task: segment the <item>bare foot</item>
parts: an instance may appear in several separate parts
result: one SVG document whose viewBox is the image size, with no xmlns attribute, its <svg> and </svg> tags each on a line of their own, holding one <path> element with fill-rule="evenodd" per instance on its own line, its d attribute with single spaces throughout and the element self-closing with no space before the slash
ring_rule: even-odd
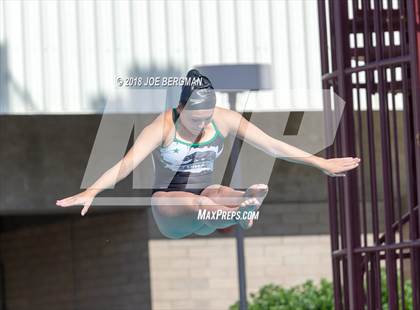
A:
<svg viewBox="0 0 420 310">
<path fill-rule="evenodd" d="M 260 207 L 268 192 L 268 186 L 264 184 L 254 184 L 247 189 L 244 194 L 244 198 L 243 202 L 239 206 L 239 211 L 257 211 Z M 249 229 L 253 224 L 253 219 L 240 219 L 238 222 L 240 226 L 244 229 Z"/>
<path fill-rule="evenodd" d="M 265 198 L 268 192 L 268 186 L 264 184 L 253 184 L 255 185 L 251 185 L 246 191 L 245 190 L 244 197 L 249 198 L 257 198 L 260 202 L 261 203 Z"/>
</svg>

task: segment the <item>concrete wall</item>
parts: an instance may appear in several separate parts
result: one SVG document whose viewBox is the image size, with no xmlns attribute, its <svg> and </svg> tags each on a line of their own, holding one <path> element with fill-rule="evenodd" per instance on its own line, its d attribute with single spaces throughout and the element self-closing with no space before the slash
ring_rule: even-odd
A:
<svg viewBox="0 0 420 310">
<path fill-rule="evenodd" d="M 82 310 L 107 309 L 151 309 L 147 225 L 147 217 L 144 211 L 129 211 L 110 214 L 94 215 L 83 218 L 79 216 L 50 217 L 42 216 L 2 216 L 2 231 L 0 235 L 0 258 L 3 269 L 5 305 L 4 309 L 13 310 L 40 309 L 55 309 L 59 310 L 74 309 Z"/>
</svg>

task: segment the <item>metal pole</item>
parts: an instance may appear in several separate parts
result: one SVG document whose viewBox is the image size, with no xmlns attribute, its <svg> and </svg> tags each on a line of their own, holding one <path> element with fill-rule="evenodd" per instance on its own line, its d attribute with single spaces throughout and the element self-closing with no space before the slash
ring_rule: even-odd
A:
<svg viewBox="0 0 420 310">
<path fill-rule="evenodd" d="M 238 224 L 236 227 L 235 233 L 237 249 L 238 274 L 239 286 L 240 304 L 240 310 L 247 310 L 246 282 L 245 262 L 244 249 L 244 238 L 242 229 Z"/>
<path fill-rule="evenodd" d="M 348 285 L 348 297 L 349 309 L 354 310 L 362 309 L 363 299 L 363 279 L 361 271 L 361 255 L 354 252 L 354 249 L 360 247 L 360 235 L 358 201 L 357 172 L 353 171 L 348 173 L 346 177 L 343 181 L 344 206 L 344 217 L 346 236 L 346 260 L 348 276 L 344 278 Z M 331 1 L 331 3 L 335 19 L 333 24 L 335 37 L 336 56 L 338 77 L 337 83 L 339 95 L 345 98 L 348 103 L 344 111 L 342 123 L 340 129 L 342 148 L 340 155 L 351 156 L 355 153 L 354 124 L 353 115 L 351 79 L 345 73 L 345 68 L 350 66 L 349 43 L 347 39 L 349 31 L 346 27 L 345 21 L 347 20 L 347 2 Z"/>
<path fill-rule="evenodd" d="M 337 201 L 336 181 L 331 178 L 328 178 L 328 196 L 329 218 L 330 239 L 331 245 L 331 253 L 339 249 L 339 241 Z M 321 57 L 321 65 L 322 75 L 329 74 L 328 52 L 328 48 L 326 10 L 326 4 L 325 0 L 318 0 L 318 11 Z M 343 306 L 341 297 L 342 293 L 340 267 L 340 259 L 331 255 L 332 265 L 333 284 L 334 296 L 334 306 L 336 310 L 342 310 Z M 332 118 L 331 101 L 326 95 L 324 98 L 325 120 L 325 136 L 331 139 L 332 126 L 331 122 Z M 334 158 L 334 146 L 331 146 L 326 149 L 327 158 Z M 329 83 L 334 81 L 323 78 L 322 80 L 323 90 L 327 89 L 330 90 Z"/>
<path fill-rule="evenodd" d="M 239 302 L 240 310 L 247 310 L 246 282 L 245 258 L 244 251 L 244 238 L 242 228 L 238 225 L 236 225 L 235 234 L 237 249 L 237 257 L 239 289 Z M 235 139 L 232 147 L 231 158 L 227 169 L 228 177 L 226 181 L 229 185 L 233 175 L 234 169 L 238 162 L 239 155 L 242 143 L 235 136 Z M 235 92 L 233 93 L 228 93 L 229 103 L 231 109 L 236 111 L 236 103 L 237 93 Z"/>
<path fill-rule="evenodd" d="M 418 1 L 411 0 L 406 2 L 407 20 L 409 40 L 410 70 L 411 90 L 412 108 L 410 112 L 412 112 L 411 120 L 412 120 L 413 131 L 412 141 L 408 141 L 410 148 L 415 159 L 413 166 L 414 170 L 414 180 L 412 190 L 415 194 L 420 192 L 420 159 L 420 110 L 419 106 L 420 98 L 419 78 L 420 64 L 420 53 L 419 49 L 420 41 L 420 31 L 417 29 L 420 23 L 420 19 L 419 15 L 420 9 Z M 420 279 L 419 275 L 420 265 L 419 261 L 420 255 L 420 249 L 412 247 L 411 251 L 412 255 L 411 262 L 413 279 L 412 280 L 412 284 L 414 309 L 420 309 Z M 410 219 L 414 227 L 410 227 L 412 238 L 419 239 L 420 209 L 417 215 L 417 219 Z M 417 194 L 417 206 L 418 204 L 419 198 Z M 415 205 L 410 205 L 411 210 Z"/>
</svg>

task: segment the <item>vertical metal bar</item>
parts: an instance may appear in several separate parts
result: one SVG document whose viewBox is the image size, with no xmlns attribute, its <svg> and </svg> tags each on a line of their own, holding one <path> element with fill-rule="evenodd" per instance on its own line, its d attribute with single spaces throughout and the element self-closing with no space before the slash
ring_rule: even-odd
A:
<svg viewBox="0 0 420 310">
<path fill-rule="evenodd" d="M 409 43 L 411 60 L 410 62 L 411 68 L 411 82 L 413 106 L 413 122 L 415 134 L 414 148 L 416 157 L 415 165 L 416 171 L 416 175 L 420 177 L 420 106 L 420 87 L 418 83 L 420 79 L 419 75 L 420 69 L 420 31 L 418 30 L 420 25 L 420 4 L 416 0 L 408 1 L 408 29 L 410 44 Z M 419 204 L 420 182 L 417 178 L 416 186 L 417 184 L 417 204 Z M 420 223 L 420 211 L 417 217 Z"/>
<path fill-rule="evenodd" d="M 419 86 L 420 80 L 420 29 L 419 31 L 420 23 L 420 3 L 415 0 L 407 0 L 408 8 L 407 7 L 408 15 L 408 29 L 410 44 L 409 44 L 411 60 L 410 62 L 411 68 L 411 81 L 413 105 L 413 116 L 415 135 L 414 148 L 416 156 L 415 165 L 416 163 L 416 174 L 420 179 L 420 84 Z M 416 186 L 417 184 L 417 192 L 420 196 L 420 180 L 417 179 Z M 420 223 L 420 211 L 418 214 L 418 220 Z M 419 196 L 417 196 L 417 204 L 419 204 Z"/>
<path fill-rule="evenodd" d="M 371 291 L 370 299 L 369 300 L 369 304 L 372 309 L 382 309 L 382 306 L 380 302 L 378 305 L 376 298 L 376 280 L 375 275 L 376 261 L 377 261 L 375 256 L 371 253 L 367 253 L 369 264 L 369 270 L 367 270 L 369 287 L 368 289 Z"/>
<path fill-rule="evenodd" d="M 376 163 L 375 152 L 374 127 L 371 93 L 372 95 L 372 84 L 373 78 L 371 70 L 366 70 L 366 84 L 367 86 L 366 91 L 367 113 L 367 124 L 368 134 L 369 156 L 370 178 L 372 213 L 372 218 L 373 236 L 375 244 L 377 246 L 379 236 L 378 217 L 378 206 L 377 189 L 376 168 L 375 161 Z M 369 22 L 367 2 L 365 0 L 363 3 L 364 32 L 365 62 L 370 63 L 370 56 L 369 56 L 371 45 L 372 47 L 370 34 L 368 28 L 368 22 Z"/>
<path fill-rule="evenodd" d="M 347 258 L 348 257 L 344 256 L 340 258 L 340 268 L 342 272 L 342 276 L 343 290 L 342 294 L 340 297 L 342 300 L 344 309 L 350 309 L 350 300 L 351 296 L 349 296 L 349 284 L 348 269 L 348 265 Z"/>
<path fill-rule="evenodd" d="M 418 47 L 420 43 L 420 32 L 417 30 L 420 23 L 420 5 L 418 1 L 408 0 L 407 3 L 408 33 L 409 37 L 410 63 L 412 102 L 413 114 L 412 114 L 414 134 L 413 146 L 415 158 L 414 166 L 417 179 L 414 179 L 414 195 L 418 194 L 414 198 L 419 206 L 420 180 L 420 106 L 420 90 L 419 81 L 420 51 Z M 420 268 L 420 252 L 418 248 L 413 248 L 412 251 L 414 268 L 417 272 L 417 278 L 412 281 L 413 285 L 413 289 L 414 301 L 416 305 L 420 305 L 420 278 L 418 272 Z M 419 210 L 417 219 L 417 230 L 420 223 L 420 210 Z M 418 229 L 415 237 L 418 238 L 419 234 Z"/>
<path fill-rule="evenodd" d="M 393 232 L 392 225 L 394 220 L 393 203 L 393 199 L 391 167 L 391 159 L 389 142 L 390 138 L 389 127 L 388 102 L 384 82 L 384 72 L 383 67 L 378 66 L 378 91 L 380 110 L 381 143 L 382 159 L 383 180 L 384 200 L 385 226 L 385 240 L 386 244 L 391 244 L 395 243 L 395 235 Z M 398 302 L 396 294 L 397 282 L 396 275 L 395 254 L 395 250 L 385 250 L 386 260 L 387 283 L 388 295 L 388 306 L 392 309 L 398 309 Z M 383 55 L 383 41 L 382 22 L 380 14 L 382 1 L 375 1 L 374 16 L 374 28 L 376 35 L 376 45 L 375 50 L 376 60 L 382 59 Z"/>
<path fill-rule="evenodd" d="M 340 225 L 341 249 L 348 250 L 347 234 L 347 225 L 346 223 L 347 215 L 345 211 L 345 193 L 344 184 L 343 180 L 336 180 L 338 191 L 338 201 Z M 344 300 L 344 308 L 349 310 L 350 304 L 350 299 L 351 297 L 349 291 L 350 280 L 349 282 L 349 268 L 347 256 L 346 256 L 341 259 L 341 263 L 343 270 L 343 288 L 344 292 L 342 297 Z M 343 154 L 341 144 L 343 143 L 340 134 L 337 138 L 337 149 L 336 156 L 342 156 Z M 341 133 L 344 129 L 339 129 Z"/>
<path fill-rule="evenodd" d="M 345 204 L 344 199 L 344 185 L 342 179 L 334 179 L 333 181 L 336 189 L 337 195 L 338 226 L 339 242 L 340 240 L 339 249 L 347 249 L 347 237 L 345 220 L 346 222 L 346 213 L 343 209 Z M 338 63 L 337 58 L 340 51 L 337 47 L 337 36 L 341 36 L 339 32 L 338 34 L 335 29 L 336 19 L 340 20 L 340 16 L 335 16 L 334 7 L 335 0 L 329 0 L 328 5 L 330 21 L 331 54 L 331 68 L 333 72 L 337 72 Z M 345 256 L 338 259 L 339 274 L 342 279 L 339 283 L 340 287 L 340 302 L 344 309 L 349 309 L 350 305 L 349 297 L 348 262 Z M 338 124 L 335 148 L 333 156 L 337 157 L 343 154 L 342 147 L 342 135 L 343 129 L 337 114 L 336 112 L 334 117 L 335 124 Z M 332 81 L 333 90 L 335 94 L 339 93 L 337 82 L 337 76 Z M 338 111 L 335 107 L 333 111 Z M 342 292 L 341 289 L 341 285 L 343 285 Z"/>
<path fill-rule="evenodd" d="M 390 89 L 392 108 L 393 137 L 394 139 L 394 151 L 395 173 L 395 181 L 397 198 L 398 220 L 397 219 L 399 236 L 399 242 L 403 242 L 404 238 L 402 223 L 401 221 L 402 217 L 401 189 L 400 178 L 399 149 L 397 119 L 395 99 L 396 89 L 395 91 L 394 84 L 396 80 L 395 75 L 395 66 L 390 66 Z M 392 11 L 392 0 L 387 0 L 387 27 L 389 38 L 388 58 L 392 58 L 394 55 L 394 21 Z M 402 309 L 405 309 L 404 282 L 404 263 L 403 252 L 402 248 L 399 252 L 400 274 L 399 281 L 400 279 L 401 301 L 401 305 Z"/>
<path fill-rule="evenodd" d="M 347 245 L 346 249 L 347 253 L 346 255 L 348 264 L 347 268 L 348 272 L 349 292 L 349 306 L 351 310 L 362 309 L 363 291 L 361 277 L 361 258 L 360 254 L 354 252 L 354 249 L 360 246 L 359 210 L 354 207 L 358 205 L 357 172 L 353 171 L 348 173 L 344 183 L 344 193 L 346 221 L 346 241 Z M 345 74 L 344 69 L 349 63 L 349 55 L 348 32 L 346 28 L 347 14 L 347 1 L 342 2 L 334 2 L 334 12 L 335 16 L 340 18 L 335 19 L 334 26 L 336 35 L 337 51 L 338 89 L 340 94 L 347 102 L 351 102 L 352 95 L 351 92 L 351 80 Z M 352 105 L 347 104 L 343 116 L 341 133 L 344 139 L 343 148 L 345 154 L 350 155 L 354 155 L 354 138 L 353 115 L 353 109 Z"/>
<path fill-rule="evenodd" d="M 337 196 L 337 204 L 338 220 L 337 233 L 340 241 L 339 248 L 342 249 L 346 249 L 346 227 L 345 222 L 346 214 L 343 210 L 344 206 L 344 191 L 343 180 L 339 179 L 334 179 L 333 182 Z M 349 289 L 348 272 L 348 263 L 345 257 L 340 257 L 337 261 L 339 272 L 339 298 L 340 306 L 345 309 L 349 309 L 350 298 L 348 293 Z M 335 0 L 328 0 L 328 7 L 330 20 L 331 56 L 331 71 L 336 72 L 337 68 L 337 56 L 338 54 L 336 37 L 340 35 L 335 30 L 336 19 L 340 17 L 335 18 L 334 6 Z M 340 134 L 337 134 L 336 139 L 335 148 L 333 156 L 338 156 L 343 154 L 341 144 L 342 146 L 342 139 Z M 335 94 L 339 93 L 336 79 L 335 77 L 332 81 L 333 90 Z M 335 123 L 339 125 L 337 129 L 337 133 L 341 133 L 342 131 L 342 126 L 339 122 L 338 116 L 336 115 Z M 343 289 L 341 286 L 343 283 Z"/>
<path fill-rule="evenodd" d="M 373 76 L 371 70 L 366 70 L 366 94 L 367 110 L 366 114 L 367 120 L 369 165 L 370 171 L 371 206 L 372 212 L 372 223 L 374 244 L 379 246 L 379 223 L 378 200 L 377 184 L 376 161 L 376 151 L 374 135 L 374 123 L 372 107 L 372 98 L 373 88 L 372 90 Z M 370 20 L 371 12 L 367 1 L 362 1 L 363 21 L 363 30 L 365 61 L 366 64 L 370 63 L 370 52 L 373 47 L 371 33 Z M 374 282 L 374 302 L 373 306 L 382 309 L 381 300 L 380 262 L 378 255 L 372 255 L 374 261 L 372 265 L 372 278 Z"/>
<path fill-rule="evenodd" d="M 359 72 L 353 73 L 355 75 L 356 89 L 357 114 L 358 136 L 358 152 L 363 164 L 364 160 L 363 141 L 363 128 L 361 112 L 360 97 Z M 364 247 L 368 246 L 367 237 L 366 205 L 365 180 L 364 165 L 362 164 L 359 169 L 361 173 L 360 174 L 361 191 L 362 205 L 362 217 L 363 237 L 363 241 Z M 352 9 L 353 13 L 352 26 L 352 31 L 354 38 L 354 51 L 353 56 L 355 64 L 355 68 L 359 66 L 358 51 L 358 40 L 357 35 L 356 20 L 358 16 L 356 1 L 352 0 Z M 371 294 L 372 292 L 369 285 L 368 276 L 366 276 L 367 290 L 367 299 L 371 301 Z M 366 275 L 368 275 L 368 257 L 365 255 L 363 258 L 363 262 Z M 364 308 L 366 302 L 366 298 L 363 298 L 362 303 Z M 372 309 L 371 304 L 367 302 L 368 310 Z M 363 270 L 361 276 L 363 281 Z M 366 295 L 364 293 L 363 297 Z"/>
<path fill-rule="evenodd" d="M 240 226 L 236 224 L 235 234 L 237 249 L 237 253 L 238 275 L 239 298 L 240 310 L 247 310 L 246 282 L 245 254 L 244 253 L 244 239 L 243 232 Z M 238 162 L 242 141 L 235 137 L 232 148 L 231 154 L 227 165 L 225 174 L 221 183 L 229 185 L 231 181 L 235 167 Z M 236 110 L 237 93 L 228 93 L 230 109 Z"/>
<path fill-rule="evenodd" d="M 414 138 L 412 127 L 412 120 L 411 101 L 409 94 L 408 83 L 409 81 L 408 64 L 402 64 L 403 103 L 404 131 L 405 157 L 406 163 L 407 183 L 409 215 L 409 239 L 413 240 L 417 239 L 417 223 L 414 212 L 415 202 L 414 152 L 412 142 Z M 416 290 L 419 282 L 419 272 L 417 254 L 416 250 L 413 246 L 410 250 L 410 258 L 411 276 L 413 288 L 413 301 L 414 309 L 418 309 L 418 294 Z M 406 19 L 400 19 L 401 54 L 405 54 L 408 53 L 408 48 L 406 40 Z M 398 7 L 400 16 L 406 16 L 404 3 L 400 0 Z"/>
<path fill-rule="evenodd" d="M 345 191 L 343 179 L 337 179 L 337 178 L 333 180 L 336 188 L 337 194 L 337 207 L 339 223 L 338 227 L 339 241 L 340 241 L 339 248 L 345 250 L 347 249 L 347 239 L 346 220 L 347 216 L 345 210 Z M 347 293 L 349 289 L 348 264 L 346 257 L 342 257 L 340 260 L 340 264 L 342 268 L 343 278 L 343 291 L 345 292 L 341 297 L 344 303 L 344 309 L 349 309 L 349 294 Z M 343 156 L 343 149 L 342 145 L 344 140 L 346 140 L 342 137 L 344 131 L 342 123 L 340 123 L 340 120 L 336 114 L 334 120 L 336 124 L 339 124 L 337 131 L 335 150 L 333 156 L 338 157 Z M 333 85 L 334 94 L 338 94 L 338 87 L 335 79 Z M 336 57 L 336 51 L 334 50 L 333 56 Z M 334 111 L 337 111 L 337 107 L 334 106 Z M 336 64 L 336 61 L 332 62 Z"/>
<path fill-rule="evenodd" d="M 357 72 L 353 74 L 355 74 L 356 80 L 356 90 L 357 112 L 358 138 L 359 155 L 363 163 L 364 154 L 363 147 L 363 127 L 361 113 L 360 96 L 360 92 L 359 73 Z M 367 241 L 367 233 L 366 210 L 365 182 L 364 165 L 361 165 L 359 169 L 360 169 L 361 173 L 360 175 L 362 203 L 362 212 L 363 232 L 363 236 L 364 246 L 368 246 Z M 352 0 L 353 17 L 352 22 L 352 30 L 354 37 L 354 51 L 353 56 L 357 68 L 358 66 L 358 47 L 357 36 L 356 21 L 357 11 L 356 0 Z"/>
<path fill-rule="evenodd" d="M 239 298 L 240 304 L 240 310 L 247 310 L 246 282 L 245 262 L 244 249 L 244 239 L 243 232 L 240 226 L 236 225 L 235 233 L 237 249 L 238 272 L 239 287 L 240 299 Z"/>
<path fill-rule="evenodd" d="M 328 191 L 329 219 L 329 224 L 331 243 L 331 253 L 339 249 L 337 219 L 337 201 L 335 183 L 334 179 L 327 177 Z M 323 75 L 329 72 L 328 53 L 328 45 L 326 11 L 326 4 L 325 0 L 318 0 L 318 13 L 321 56 L 321 70 Z M 335 310 L 342 310 L 341 293 L 341 284 L 340 273 L 339 258 L 332 256 L 332 268 L 333 280 L 334 300 Z M 332 118 L 331 103 L 329 93 L 324 100 L 325 126 L 326 130 L 325 135 L 331 139 L 332 123 L 331 125 Z M 335 147 L 331 146 L 326 149 L 326 154 L 327 158 L 333 158 L 334 148 Z M 328 80 L 322 80 L 322 87 L 324 90 L 330 89 Z"/>
</svg>

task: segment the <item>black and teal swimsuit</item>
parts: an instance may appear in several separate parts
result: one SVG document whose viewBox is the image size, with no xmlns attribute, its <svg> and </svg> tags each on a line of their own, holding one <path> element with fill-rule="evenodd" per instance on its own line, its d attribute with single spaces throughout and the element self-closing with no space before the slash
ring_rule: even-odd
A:
<svg viewBox="0 0 420 310">
<path fill-rule="evenodd" d="M 173 121 L 175 125 L 175 136 L 172 142 L 166 147 L 161 146 L 153 151 L 152 155 L 155 172 L 155 178 L 154 182 L 153 193 L 157 191 L 185 191 L 200 194 L 205 188 L 213 183 L 212 177 L 216 160 L 223 151 L 224 139 L 213 120 L 211 122 L 215 132 L 214 136 L 210 140 L 199 143 L 189 143 L 177 139 L 177 127 L 178 114 L 175 108 L 172 111 Z"/>
</svg>

